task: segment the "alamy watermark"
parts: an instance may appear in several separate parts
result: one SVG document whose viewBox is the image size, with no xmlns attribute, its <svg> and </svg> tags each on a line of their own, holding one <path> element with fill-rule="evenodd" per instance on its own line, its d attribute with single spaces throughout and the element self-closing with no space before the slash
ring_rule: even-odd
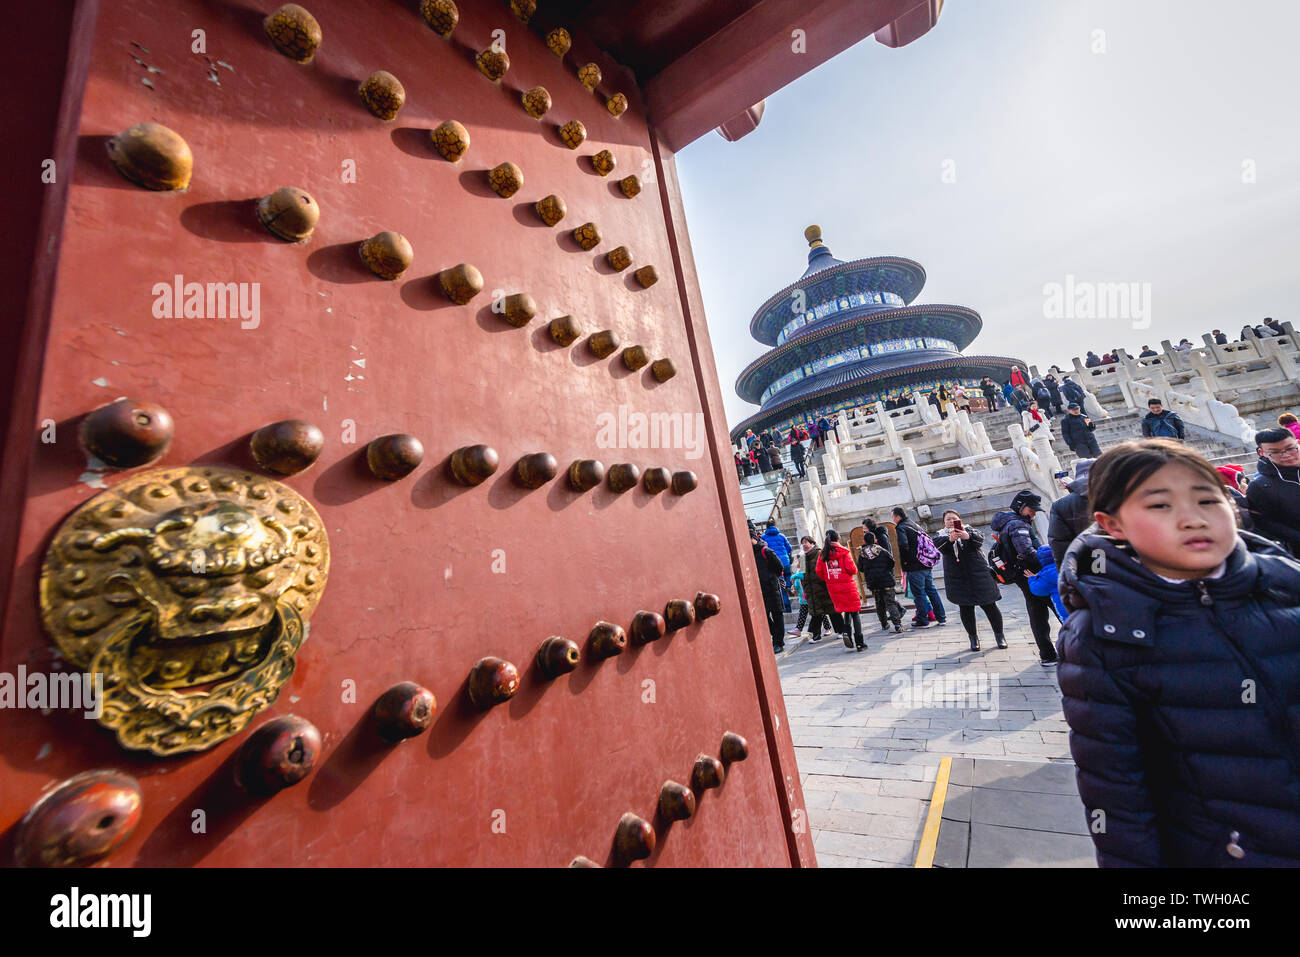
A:
<svg viewBox="0 0 1300 957">
<path fill-rule="evenodd" d="M 217 319 L 238 318 L 242 329 L 254 329 L 260 325 L 260 282 L 185 282 L 183 275 L 175 274 L 171 282 L 156 282 L 152 287 L 154 317 L 162 319 L 183 318 Z"/>
<path fill-rule="evenodd" d="M 686 459 L 697 459 L 703 456 L 706 435 L 703 412 L 692 413 L 668 412 L 648 413 L 630 410 L 626 405 L 619 405 L 617 413 L 603 412 L 596 416 L 597 433 L 596 446 L 602 449 L 684 449 Z"/>
<path fill-rule="evenodd" d="M 890 682 L 895 688 L 891 696 L 891 706 L 898 710 L 908 710 L 922 708 L 946 708 L 979 711 L 982 719 L 996 718 L 999 710 L 999 675 L 982 672 L 973 674 L 925 672 L 918 663 L 911 672 L 901 671 L 891 675 Z"/>
<path fill-rule="evenodd" d="M 1043 285 L 1044 304 L 1043 313 L 1046 319 L 1121 319 L 1131 321 L 1133 330 L 1144 330 L 1151 326 L 1151 283 L 1077 281 L 1073 274 L 1067 274 L 1064 283 L 1050 282 Z"/>
<path fill-rule="evenodd" d="M 0 709 L 65 710 L 83 710 L 85 718 L 96 719 L 102 717 L 104 694 L 102 672 L 89 673 L 65 672 L 56 673 L 28 672 L 25 665 L 18 665 L 17 675 L 0 671 Z"/>
</svg>

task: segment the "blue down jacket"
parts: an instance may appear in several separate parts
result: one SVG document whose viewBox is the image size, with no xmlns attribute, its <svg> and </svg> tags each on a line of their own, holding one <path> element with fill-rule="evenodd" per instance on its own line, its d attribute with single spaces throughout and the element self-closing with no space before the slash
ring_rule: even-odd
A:
<svg viewBox="0 0 1300 957">
<path fill-rule="evenodd" d="M 1130 550 L 1101 533 L 1094 524 L 1071 543 L 1060 576 L 1060 592 L 1072 612 L 1060 633 L 1058 674 L 1078 782 L 1099 865 L 1185 867 L 1300 866 L 1300 565 L 1263 537 L 1242 531 L 1221 577 L 1173 584 L 1144 569 Z"/>
<path fill-rule="evenodd" d="M 765 531 L 761 541 L 777 555 L 782 565 L 782 574 L 788 576 L 790 573 L 792 549 L 789 540 L 774 526 L 770 526 Z"/>
</svg>

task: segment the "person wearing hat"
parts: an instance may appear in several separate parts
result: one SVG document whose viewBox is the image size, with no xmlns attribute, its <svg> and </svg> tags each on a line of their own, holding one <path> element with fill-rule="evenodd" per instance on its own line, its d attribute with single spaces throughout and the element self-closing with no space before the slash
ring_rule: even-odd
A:
<svg viewBox="0 0 1300 957">
<path fill-rule="evenodd" d="M 1067 415 L 1061 420 L 1060 428 L 1062 439 L 1080 459 L 1100 457 L 1101 451 L 1094 435 L 1095 426 L 1090 418 L 1082 414 L 1079 402 L 1071 401 L 1067 407 Z"/>
<path fill-rule="evenodd" d="M 1047 668 L 1055 667 L 1058 657 L 1050 636 L 1051 598 L 1035 595 L 1029 590 L 1028 576 L 1043 570 L 1036 554 L 1040 544 L 1032 524 L 1034 516 L 1042 507 L 1041 497 L 1028 490 L 1022 490 L 1013 497 L 1009 510 L 998 512 L 992 518 L 990 526 L 997 541 L 994 551 L 1012 574 L 1024 597 L 1032 633 L 1040 655 L 1040 663 Z"/>
<path fill-rule="evenodd" d="M 1227 490 L 1230 498 L 1236 507 L 1236 516 L 1238 528 L 1250 531 L 1256 531 L 1247 501 L 1244 489 L 1248 484 L 1242 465 L 1228 464 L 1215 467 Z"/>
</svg>

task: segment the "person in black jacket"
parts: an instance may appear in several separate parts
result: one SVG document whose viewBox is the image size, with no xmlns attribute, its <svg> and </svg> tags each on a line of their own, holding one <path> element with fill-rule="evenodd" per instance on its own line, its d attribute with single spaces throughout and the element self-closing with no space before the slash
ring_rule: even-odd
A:
<svg viewBox="0 0 1300 957">
<path fill-rule="evenodd" d="M 1293 556 L 1300 556 L 1300 444 L 1288 428 L 1279 427 L 1256 432 L 1255 439 L 1260 457 L 1256 476 L 1250 480 L 1246 493 L 1246 501 L 1257 531 L 1262 535 L 1279 543 Z"/>
<path fill-rule="evenodd" d="M 999 539 L 998 550 L 1004 561 L 1019 572 L 1015 577 L 1015 583 L 1024 597 L 1032 633 L 1040 655 L 1040 664 L 1047 669 L 1057 664 L 1057 655 L 1050 638 L 1050 620 L 1052 605 L 1050 597 L 1034 595 L 1029 589 L 1028 576 L 1042 569 L 1036 553 L 1040 543 L 1032 524 L 1034 516 L 1042 507 L 1041 498 L 1028 489 L 1016 493 L 1011 502 L 1009 510 L 996 513 L 990 521 L 991 530 Z"/>
<path fill-rule="evenodd" d="M 1092 421 L 1081 413 L 1079 403 L 1072 401 L 1067 408 L 1067 413 L 1061 421 L 1060 427 L 1062 439 L 1079 458 L 1097 458 L 1101 451 L 1094 435 L 1095 426 Z"/>
<path fill-rule="evenodd" d="M 1066 487 L 1067 495 L 1052 504 L 1049 514 L 1048 545 L 1051 549 L 1058 570 L 1062 567 L 1065 553 L 1072 540 L 1093 522 L 1087 499 L 1088 475 L 1094 459 L 1081 459 L 1075 463 L 1075 478 Z"/>
<path fill-rule="evenodd" d="M 1054 415 L 1061 415 L 1067 400 L 1064 400 L 1060 390 L 1060 386 L 1054 375 L 1048 374 L 1043 381 L 1050 395 L 1050 404 Z"/>
<path fill-rule="evenodd" d="M 1064 375 L 1062 380 L 1061 389 L 1062 397 L 1067 403 L 1072 402 L 1079 404 L 1082 407 L 1084 403 L 1085 393 L 1084 389 L 1068 375 Z"/>
<path fill-rule="evenodd" d="M 998 391 L 997 386 L 991 378 L 986 377 L 981 381 L 980 388 L 986 401 L 988 412 L 992 412 L 997 410 L 997 399 Z"/>
<path fill-rule="evenodd" d="M 1123 443 L 1104 454 L 1090 470 L 1090 497 L 1098 522 L 1070 545 L 1060 579 L 1062 599 L 1073 609 L 1061 632 L 1059 680 L 1080 796 L 1100 867 L 1300 867 L 1300 565 L 1263 538 L 1235 529 L 1231 505 L 1213 468 L 1196 453 L 1170 440 Z"/>
<path fill-rule="evenodd" d="M 896 633 L 901 633 L 901 622 L 904 611 L 895 596 L 895 562 L 889 547 L 887 534 L 877 528 L 873 520 L 868 519 L 864 521 L 866 535 L 857 557 L 857 565 L 866 586 L 873 596 L 874 605 L 880 621 L 882 631 L 887 631 L 892 624 Z"/>
<path fill-rule="evenodd" d="M 796 434 L 792 433 L 792 439 L 790 447 L 792 461 L 796 468 L 798 477 L 806 477 L 807 474 L 805 462 L 806 458 L 806 450 L 803 444 L 798 438 Z"/>
<path fill-rule="evenodd" d="M 1163 410 L 1161 400 L 1153 398 L 1148 401 L 1149 412 L 1143 419 L 1141 424 L 1143 438 L 1176 438 L 1180 441 L 1184 440 L 1185 428 L 1180 416 L 1169 410 Z"/>
<path fill-rule="evenodd" d="M 939 537 L 935 544 L 942 555 L 946 597 L 953 604 L 957 605 L 962 623 L 966 630 L 972 651 L 981 651 L 976 626 L 975 607 L 981 607 L 993 630 L 997 648 L 1007 648 L 1003 631 L 1003 619 L 996 603 L 1001 600 L 1001 592 L 982 551 L 983 537 L 974 529 L 965 527 L 958 512 L 950 509 L 942 514 L 946 532 Z"/>
<path fill-rule="evenodd" d="M 784 650 L 784 611 L 780 583 L 783 567 L 780 557 L 764 544 L 756 529 L 751 525 L 750 536 L 774 650 L 777 654 Z"/>
</svg>

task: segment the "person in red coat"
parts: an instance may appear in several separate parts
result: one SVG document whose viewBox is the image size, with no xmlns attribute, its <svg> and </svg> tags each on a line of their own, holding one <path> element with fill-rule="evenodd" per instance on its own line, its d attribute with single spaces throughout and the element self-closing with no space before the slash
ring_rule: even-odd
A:
<svg viewBox="0 0 1300 957">
<path fill-rule="evenodd" d="M 861 651 L 866 648 L 860 619 L 861 599 L 857 584 L 857 569 L 850 550 L 839 544 L 839 534 L 833 529 L 828 531 L 816 565 L 816 573 L 826 584 L 836 612 L 842 613 L 845 620 L 844 642 L 846 646 Z"/>
<path fill-rule="evenodd" d="M 1013 387 L 1023 387 L 1027 388 L 1028 384 L 1023 372 L 1018 366 L 1013 366 L 1010 379 Z"/>
</svg>

